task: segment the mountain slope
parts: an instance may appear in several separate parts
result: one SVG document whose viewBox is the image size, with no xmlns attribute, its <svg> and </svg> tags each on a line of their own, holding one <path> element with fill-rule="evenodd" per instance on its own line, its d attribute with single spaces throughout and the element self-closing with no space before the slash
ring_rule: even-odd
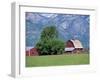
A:
<svg viewBox="0 0 100 80">
<path fill-rule="evenodd" d="M 49 26 L 54 25 L 58 31 L 59 37 L 61 39 L 66 42 L 67 40 L 72 39 L 79 39 L 82 43 L 85 48 L 89 48 L 89 15 L 84 15 L 68 14 L 58 14 L 42 13 L 38 13 L 26 12 L 26 46 L 35 46 L 35 45 L 39 39 L 42 31 L 44 27 L 48 27 Z"/>
</svg>

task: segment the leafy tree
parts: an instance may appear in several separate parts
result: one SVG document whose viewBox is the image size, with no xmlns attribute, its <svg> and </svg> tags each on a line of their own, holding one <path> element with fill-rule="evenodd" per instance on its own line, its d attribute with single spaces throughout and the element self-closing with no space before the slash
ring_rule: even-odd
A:
<svg viewBox="0 0 100 80">
<path fill-rule="evenodd" d="M 52 26 L 44 28 L 42 32 L 41 31 L 41 36 L 39 41 L 36 45 L 36 49 L 37 48 L 40 55 L 51 55 L 62 54 L 64 50 L 64 42 L 58 39 L 58 33 L 56 29 L 56 27 Z"/>
<path fill-rule="evenodd" d="M 62 54 L 64 51 L 64 42 L 58 39 L 50 39 L 52 40 L 48 40 L 50 41 L 48 42 L 50 46 L 49 50 L 50 49 L 51 56 L 53 54 Z"/>
<path fill-rule="evenodd" d="M 62 54 L 64 51 L 64 42 L 60 40 L 56 39 L 51 39 L 44 42 L 42 41 L 39 41 L 36 45 L 37 50 L 38 49 L 40 55 L 51 55 Z"/>
<path fill-rule="evenodd" d="M 44 39 L 46 40 L 56 38 L 58 37 L 58 33 L 55 26 L 52 26 L 44 28 L 41 34 L 41 40 L 45 40 Z"/>
</svg>

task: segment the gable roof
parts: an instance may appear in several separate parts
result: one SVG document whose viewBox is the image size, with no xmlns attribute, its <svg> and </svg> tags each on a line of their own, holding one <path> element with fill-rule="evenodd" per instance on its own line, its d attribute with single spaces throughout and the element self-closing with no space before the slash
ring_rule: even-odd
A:
<svg viewBox="0 0 100 80">
<path fill-rule="evenodd" d="M 83 48 L 83 47 L 82 43 L 78 40 L 77 39 L 75 40 L 70 40 L 74 45 L 75 48 Z"/>
</svg>

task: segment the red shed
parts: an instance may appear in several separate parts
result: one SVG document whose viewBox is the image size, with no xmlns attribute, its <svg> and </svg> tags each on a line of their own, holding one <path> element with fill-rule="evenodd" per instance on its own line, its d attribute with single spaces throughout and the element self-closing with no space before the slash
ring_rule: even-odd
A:
<svg viewBox="0 0 100 80">
<path fill-rule="evenodd" d="M 26 56 L 37 56 L 38 54 L 38 52 L 36 48 L 31 47 L 27 47 L 26 52 Z"/>
<path fill-rule="evenodd" d="M 72 51 L 77 52 L 84 50 L 83 49 L 82 43 L 78 40 L 74 39 L 76 40 L 68 40 L 66 43 L 65 53 L 66 52 L 74 52 Z"/>
</svg>

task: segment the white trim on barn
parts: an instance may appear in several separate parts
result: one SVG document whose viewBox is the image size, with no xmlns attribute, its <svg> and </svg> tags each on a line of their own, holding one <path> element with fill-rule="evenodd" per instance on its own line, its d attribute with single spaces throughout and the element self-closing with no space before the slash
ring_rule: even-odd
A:
<svg viewBox="0 0 100 80">
<path fill-rule="evenodd" d="M 65 48 L 65 51 L 72 51 L 76 48 L 73 47 L 69 47 L 71 48 Z"/>
</svg>

